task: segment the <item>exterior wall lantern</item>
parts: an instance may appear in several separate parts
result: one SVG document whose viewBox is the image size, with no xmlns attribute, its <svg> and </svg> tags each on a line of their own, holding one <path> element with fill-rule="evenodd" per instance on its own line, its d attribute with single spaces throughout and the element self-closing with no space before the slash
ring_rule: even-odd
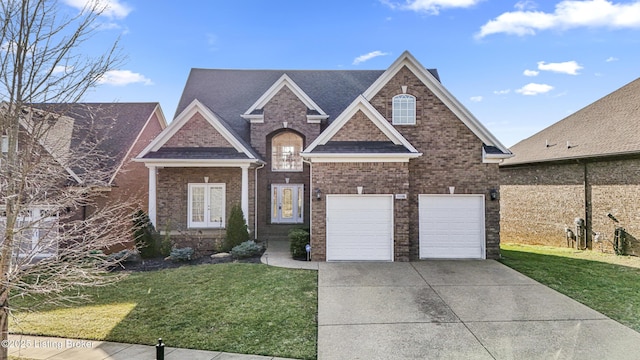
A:
<svg viewBox="0 0 640 360">
<path fill-rule="evenodd" d="M 316 188 L 315 191 L 316 196 L 316 200 L 320 201 L 321 200 L 322 192 L 319 188 Z"/>
<path fill-rule="evenodd" d="M 489 194 L 492 201 L 498 200 L 499 196 L 498 190 L 494 188 L 495 189 L 491 189 Z"/>
</svg>

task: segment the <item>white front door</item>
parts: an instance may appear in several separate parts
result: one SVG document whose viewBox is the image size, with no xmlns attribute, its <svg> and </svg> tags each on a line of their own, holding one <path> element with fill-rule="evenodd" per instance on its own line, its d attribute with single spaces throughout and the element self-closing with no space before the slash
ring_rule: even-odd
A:
<svg viewBox="0 0 640 360">
<path fill-rule="evenodd" d="M 304 223 L 304 184 L 273 184 L 271 194 L 272 194 L 271 209 L 271 223 Z"/>
</svg>

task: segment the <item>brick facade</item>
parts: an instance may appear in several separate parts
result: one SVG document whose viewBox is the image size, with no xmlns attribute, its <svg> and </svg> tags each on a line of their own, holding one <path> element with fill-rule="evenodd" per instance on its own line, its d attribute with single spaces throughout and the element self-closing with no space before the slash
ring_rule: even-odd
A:
<svg viewBox="0 0 640 360">
<path fill-rule="evenodd" d="M 628 234 L 629 245 L 628 252 L 635 255 L 640 255 L 640 244 L 637 239 L 640 234 L 640 158 L 621 158 L 597 161 L 591 160 L 567 162 L 544 163 L 516 166 L 505 166 L 500 168 L 502 215 L 501 213 L 502 235 L 504 242 L 558 246 L 567 246 L 565 228 L 575 229 L 574 219 L 579 218 L 586 220 L 586 241 L 588 248 L 612 253 L 614 247 L 608 242 L 612 240 L 615 226 L 623 226 Z M 595 233 L 601 233 L 605 240 L 599 243 L 595 242 Z M 609 212 L 621 222 L 617 224 L 607 217 Z"/>
<path fill-rule="evenodd" d="M 259 235 L 261 239 L 266 240 L 270 238 L 281 238 L 287 234 L 292 225 L 286 224 L 271 224 L 271 201 L 272 195 L 271 190 L 272 184 L 285 184 L 288 180 L 290 184 L 304 184 L 304 223 L 293 226 L 309 227 L 310 221 L 310 205 L 308 201 L 310 194 L 310 169 L 307 164 L 303 164 L 303 171 L 272 171 L 272 156 L 271 141 L 274 136 L 288 131 L 294 133 L 303 139 L 303 149 L 320 134 L 320 124 L 307 122 L 307 107 L 286 85 L 272 97 L 263 109 L 264 123 L 251 123 L 251 145 L 263 158 L 266 162 L 265 166 L 259 170 L 258 183 L 258 207 L 257 212 Z M 283 122 L 287 123 L 285 128 Z"/>
<path fill-rule="evenodd" d="M 165 147 L 226 147 L 230 148 L 233 147 L 225 138 L 208 123 L 201 114 L 197 113 L 162 146 Z"/>
<path fill-rule="evenodd" d="M 351 119 L 344 124 L 340 131 L 333 136 L 330 140 L 333 141 L 389 141 L 388 137 L 370 121 L 362 111 L 358 111 Z"/>
<path fill-rule="evenodd" d="M 409 161 L 409 201 L 408 211 L 409 221 L 410 255 L 412 259 L 417 259 L 419 255 L 418 194 L 446 194 L 450 186 L 454 186 L 457 194 L 485 194 L 485 218 L 486 258 L 499 258 L 500 228 L 500 201 L 490 201 L 488 194 L 491 190 L 499 188 L 498 164 L 482 163 L 482 141 L 434 94 L 407 68 L 403 67 L 371 100 L 371 104 L 391 122 L 392 116 L 392 100 L 394 96 L 402 93 L 402 86 L 407 86 L 407 93 L 416 97 L 416 125 L 396 125 L 395 128 L 423 155 Z"/>
<path fill-rule="evenodd" d="M 313 165 L 313 185 L 322 189 L 323 194 L 357 194 L 357 186 L 363 186 L 363 194 L 406 194 L 409 189 L 409 174 L 408 163 L 393 162 L 385 163 L 374 163 L 317 163 Z M 410 257 L 409 248 L 409 221 L 406 215 L 409 209 L 408 200 L 394 200 L 394 261 L 408 261 Z M 314 200 L 312 206 L 313 215 L 312 220 L 312 259 L 320 261 L 326 260 L 326 201 Z"/>
</svg>

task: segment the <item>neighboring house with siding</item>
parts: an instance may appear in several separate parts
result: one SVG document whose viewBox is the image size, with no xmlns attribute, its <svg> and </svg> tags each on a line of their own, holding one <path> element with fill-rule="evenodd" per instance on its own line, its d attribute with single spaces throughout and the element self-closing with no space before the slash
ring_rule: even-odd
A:
<svg viewBox="0 0 640 360">
<path fill-rule="evenodd" d="M 368 260 L 401 261 L 420 258 L 495 258 L 499 256 L 499 203 L 496 199 L 499 184 L 498 163 L 512 154 L 441 84 L 436 70 L 428 70 L 406 51 L 387 70 L 328 71 L 284 70 L 234 70 L 192 69 L 178 106 L 176 118 L 138 157 L 149 169 L 149 214 L 156 227 L 179 244 L 210 250 L 224 236 L 227 218 L 233 204 L 241 206 L 254 237 L 260 240 L 283 238 L 292 227 L 310 228 L 313 260 Z"/>
<path fill-rule="evenodd" d="M 109 202 L 130 202 L 133 207 L 147 211 L 148 193 L 147 171 L 143 164 L 131 161 L 133 157 L 148 145 L 167 125 L 159 103 L 75 103 L 70 104 L 32 104 L 23 110 L 24 118 L 21 123 L 17 145 L 17 152 L 31 151 L 31 157 L 24 157 L 25 161 L 40 161 L 39 167 L 43 169 L 52 168 L 51 175 L 45 175 L 48 182 L 35 199 L 29 198 L 30 203 L 18 223 L 30 228 L 22 232 L 30 237 L 24 244 L 38 244 L 42 236 L 57 226 L 59 219 L 57 211 L 72 212 L 74 218 L 83 219 L 97 209 L 83 204 L 76 204 L 77 208 L 62 209 L 58 204 L 50 204 L 46 191 L 53 191 L 57 188 L 70 187 L 85 188 L 94 194 L 95 206 L 100 207 Z M 97 158 L 91 161 L 91 170 L 87 170 L 73 160 L 73 154 L 87 155 L 85 149 Z M 45 121 L 47 130 L 35 140 L 32 135 L 34 127 Z M 2 133 L 2 157 L 9 151 L 8 136 Z M 51 246 L 39 255 L 46 256 L 56 248 Z M 3 216 L 0 212 L 0 226 L 4 223 Z M 99 168 L 99 177 L 93 172 Z M 3 103 L 3 111 L 9 106 Z M 51 183 L 55 177 L 57 183 Z M 0 211 L 4 207 L 0 202 Z"/>
<path fill-rule="evenodd" d="M 503 241 L 521 243 L 567 246 L 567 228 L 576 236 L 575 219 L 584 219 L 584 241 L 581 246 L 597 250 L 611 251 L 615 227 L 620 226 L 626 229 L 629 246 L 628 253 L 640 255 L 640 245 L 637 239 L 640 234 L 640 79 L 637 79 L 571 115 L 513 146 L 510 150 L 516 155 L 500 164 L 501 190 L 501 236 Z M 608 214 L 619 221 L 614 222 Z"/>
</svg>

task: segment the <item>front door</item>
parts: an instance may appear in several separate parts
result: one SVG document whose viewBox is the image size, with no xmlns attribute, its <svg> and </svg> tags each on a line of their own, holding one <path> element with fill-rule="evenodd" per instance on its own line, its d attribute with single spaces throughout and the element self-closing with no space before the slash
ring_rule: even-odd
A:
<svg viewBox="0 0 640 360">
<path fill-rule="evenodd" d="M 303 210 L 304 208 L 304 184 L 273 184 L 271 194 L 272 194 L 271 207 L 271 223 L 304 223 L 304 218 Z"/>
</svg>

